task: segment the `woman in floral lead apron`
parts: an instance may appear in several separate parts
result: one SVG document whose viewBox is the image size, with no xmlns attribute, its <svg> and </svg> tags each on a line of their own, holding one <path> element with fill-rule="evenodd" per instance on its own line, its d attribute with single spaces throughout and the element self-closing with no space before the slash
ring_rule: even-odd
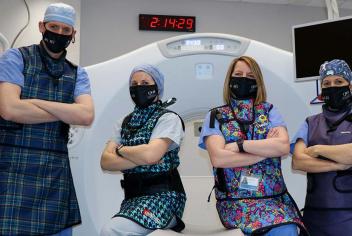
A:
<svg viewBox="0 0 352 236">
<path fill-rule="evenodd" d="M 243 56 L 232 60 L 224 84 L 224 100 L 226 104 L 212 109 L 206 116 L 198 145 L 207 150 L 214 168 L 215 188 L 218 214 L 224 226 L 229 229 L 239 228 L 247 235 L 260 235 L 271 236 L 275 235 L 286 236 L 298 236 L 298 227 L 303 234 L 305 230 L 297 206 L 287 190 L 283 178 L 281 168 L 281 156 L 287 155 L 289 151 L 289 141 L 285 123 L 278 111 L 274 106 L 266 101 L 266 93 L 262 74 L 258 65 L 254 59 L 247 56 Z"/>
</svg>

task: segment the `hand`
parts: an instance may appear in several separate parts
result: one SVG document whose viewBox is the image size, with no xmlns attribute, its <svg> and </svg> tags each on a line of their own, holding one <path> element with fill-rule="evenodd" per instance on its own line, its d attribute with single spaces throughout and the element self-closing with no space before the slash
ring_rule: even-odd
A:
<svg viewBox="0 0 352 236">
<path fill-rule="evenodd" d="M 236 142 L 232 142 L 234 143 L 229 143 L 225 145 L 224 149 L 230 151 L 235 152 L 239 152 L 238 146 Z"/>
<path fill-rule="evenodd" d="M 311 146 L 307 148 L 305 148 L 304 153 L 312 157 L 316 157 L 315 158 L 319 156 L 319 150 L 318 152 L 319 146 L 320 145 L 313 145 L 315 146 Z"/>
<path fill-rule="evenodd" d="M 274 128 L 270 129 L 267 135 L 268 140 L 270 138 L 275 138 L 279 136 L 279 132 L 278 128 Z"/>
<path fill-rule="evenodd" d="M 115 151 L 117 146 L 121 145 L 116 143 L 115 142 L 110 140 L 110 142 L 109 140 L 107 144 L 107 148 L 106 150 L 110 153 L 112 153 L 116 155 L 116 151 Z"/>
</svg>

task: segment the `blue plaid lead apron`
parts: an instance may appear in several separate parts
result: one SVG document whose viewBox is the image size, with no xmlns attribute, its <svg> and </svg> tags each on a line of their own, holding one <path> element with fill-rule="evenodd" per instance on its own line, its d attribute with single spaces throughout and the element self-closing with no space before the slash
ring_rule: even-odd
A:
<svg viewBox="0 0 352 236">
<path fill-rule="evenodd" d="M 31 125 L 27 124 L 22 124 L 6 121 L 0 118 L 0 235 L 49 235 L 81 222 L 78 204 L 72 179 L 67 150 L 68 126 L 62 122 L 51 122 Z M 33 98 L 66 103 L 72 103 L 76 79 L 76 67 L 65 60 L 65 55 L 57 60 L 51 59 L 39 45 L 34 45 L 27 47 L 19 48 L 24 60 L 24 86 L 21 92 L 21 99 Z"/>
<path fill-rule="evenodd" d="M 125 200 L 124 199 L 121 205 L 120 210 L 115 216 L 127 218 L 148 229 L 156 229 L 165 228 L 170 222 L 174 216 L 182 218 L 185 205 L 186 198 L 185 194 L 173 191 L 166 191 L 152 195 L 137 197 Z M 131 146 L 145 144 L 149 142 L 153 130 L 160 116 L 169 111 L 161 108 L 161 103 L 160 101 L 142 109 L 137 107 L 136 107 L 129 118 L 129 122 L 123 122 L 121 134 L 122 140 L 122 144 L 126 146 Z M 166 153 L 158 164 L 152 165 L 139 166 L 129 170 L 125 170 L 124 173 L 152 173 L 165 172 L 178 167 L 179 163 L 179 156 L 178 158 L 179 147 Z"/>
</svg>

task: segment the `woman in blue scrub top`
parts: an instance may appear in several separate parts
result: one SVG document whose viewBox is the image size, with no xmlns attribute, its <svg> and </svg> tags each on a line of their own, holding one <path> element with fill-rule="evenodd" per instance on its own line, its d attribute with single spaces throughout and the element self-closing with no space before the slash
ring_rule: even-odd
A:
<svg viewBox="0 0 352 236">
<path fill-rule="evenodd" d="M 215 188 L 219 217 L 226 228 L 240 228 L 246 235 L 287 236 L 298 236 L 298 227 L 302 233 L 306 232 L 296 205 L 286 188 L 281 171 L 281 156 L 287 155 L 289 151 L 289 141 L 286 126 L 276 107 L 266 101 L 266 94 L 263 77 L 260 69 L 254 58 L 243 56 L 233 60 L 229 67 L 225 80 L 223 97 L 226 105 L 214 108 L 206 115 L 199 141 L 199 146 L 208 151 L 211 162 L 214 168 Z"/>
<path fill-rule="evenodd" d="M 309 232 L 313 236 L 323 236 L 352 235 L 352 121 L 352 100 L 351 89 L 352 73 L 347 63 L 342 60 L 336 59 L 331 61 L 323 63 L 320 68 L 320 73 L 322 92 L 322 97 L 325 103 L 322 108 L 322 113 L 308 117 L 299 130 L 293 140 L 294 149 L 292 166 L 295 169 L 307 172 L 307 192 L 303 217 L 304 222 Z"/>
</svg>

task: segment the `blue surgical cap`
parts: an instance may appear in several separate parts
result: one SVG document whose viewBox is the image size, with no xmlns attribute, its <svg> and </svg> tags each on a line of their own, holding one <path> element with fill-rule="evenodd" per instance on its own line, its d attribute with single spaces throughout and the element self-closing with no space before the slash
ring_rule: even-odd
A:
<svg viewBox="0 0 352 236">
<path fill-rule="evenodd" d="M 155 82 L 158 88 L 158 92 L 159 96 L 160 99 L 163 95 L 164 89 L 164 76 L 158 68 L 152 65 L 146 64 L 135 66 L 131 73 L 129 80 L 129 84 L 131 85 L 131 82 L 133 74 L 139 71 L 145 72 L 146 73 L 150 75 Z"/>
<path fill-rule="evenodd" d="M 73 27 L 74 27 L 75 23 L 75 20 L 76 16 L 74 8 L 72 6 L 62 3 L 53 3 L 48 6 L 45 12 L 44 17 L 44 22 L 56 21 L 59 22 L 64 23 Z"/>
<path fill-rule="evenodd" d="M 352 73 L 350 68 L 347 63 L 343 60 L 337 59 L 335 59 L 331 61 L 327 61 L 322 64 L 319 71 L 320 77 L 320 78 L 322 81 L 325 77 L 335 75 L 343 77 L 346 80 L 350 83 L 352 80 Z"/>
</svg>

